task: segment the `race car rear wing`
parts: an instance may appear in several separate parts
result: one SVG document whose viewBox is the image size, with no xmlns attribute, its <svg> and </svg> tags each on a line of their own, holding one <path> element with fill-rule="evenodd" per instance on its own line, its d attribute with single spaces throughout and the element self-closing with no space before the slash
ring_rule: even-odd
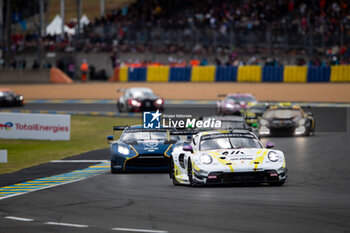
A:
<svg viewBox="0 0 350 233">
<path fill-rule="evenodd" d="M 120 130 L 120 131 L 125 129 L 129 127 L 128 125 L 124 126 L 113 126 L 113 131 L 117 131 Z"/>
</svg>

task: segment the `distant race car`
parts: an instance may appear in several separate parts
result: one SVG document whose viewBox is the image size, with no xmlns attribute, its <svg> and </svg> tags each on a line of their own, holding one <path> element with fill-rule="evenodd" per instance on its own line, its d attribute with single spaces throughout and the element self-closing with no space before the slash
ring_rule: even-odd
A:
<svg viewBox="0 0 350 233">
<path fill-rule="evenodd" d="M 14 92 L 9 89 L 0 89 L 0 106 L 23 106 L 24 102 L 24 98 L 22 95 L 18 95 L 14 93 Z"/>
<path fill-rule="evenodd" d="M 120 97 L 117 102 L 117 107 L 120 113 L 121 112 L 134 112 L 151 111 L 155 111 L 159 109 L 161 111 L 163 110 L 164 100 L 153 93 L 153 92 L 150 88 L 138 87 L 133 87 L 135 88 L 121 89 L 117 91 L 119 92 L 123 92 L 123 93 Z"/>
<path fill-rule="evenodd" d="M 313 117 L 312 113 L 305 113 L 300 106 L 271 106 L 263 115 L 259 120 L 259 134 L 262 136 L 298 136 L 302 135 L 307 136 L 314 134 L 315 125 L 315 121 Z"/>
<path fill-rule="evenodd" d="M 111 172 L 116 173 L 126 171 L 138 171 L 142 170 L 163 171 L 168 171 L 169 167 L 169 160 L 173 147 L 180 139 L 180 137 L 176 135 L 170 135 L 170 133 L 176 129 L 170 128 L 152 129 L 142 128 L 139 126 L 115 126 L 113 130 L 123 130 L 120 139 L 114 141 L 114 137 L 112 135 L 107 137 L 108 142 L 110 143 L 111 159 Z"/>
<path fill-rule="evenodd" d="M 261 118 L 264 112 L 269 108 L 269 104 L 265 103 L 258 103 L 254 105 L 253 105 L 246 110 L 243 115 L 244 115 L 245 119 L 247 124 L 251 126 L 254 124 L 258 125 L 258 121 L 260 117 Z"/>
<path fill-rule="evenodd" d="M 170 177 L 175 185 L 181 184 L 195 186 L 210 184 L 251 183 L 249 182 L 262 183 L 267 183 L 271 185 L 283 185 L 287 179 L 287 171 L 285 158 L 282 151 L 269 149 L 275 146 L 271 143 L 267 143 L 265 148 L 253 133 L 246 130 L 234 130 L 230 131 L 213 131 L 201 132 L 194 135 L 190 144 L 176 145 L 172 152 L 170 162 Z"/>
<path fill-rule="evenodd" d="M 225 98 L 219 101 L 217 101 L 217 112 L 218 114 L 227 115 L 241 115 L 244 110 L 248 107 L 248 104 L 252 104 L 257 103 L 256 99 L 255 98 L 252 94 L 243 94 L 237 93 L 235 94 L 219 95 L 219 97 L 221 97 L 225 96 Z"/>
</svg>

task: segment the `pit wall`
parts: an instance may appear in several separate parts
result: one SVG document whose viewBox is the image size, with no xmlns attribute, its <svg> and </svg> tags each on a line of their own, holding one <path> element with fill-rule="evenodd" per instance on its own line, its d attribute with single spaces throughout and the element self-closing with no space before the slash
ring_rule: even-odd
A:
<svg viewBox="0 0 350 233">
<path fill-rule="evenodd" d="M 270 66 L 261 66 L 253 65 L 251 66 L 241 66 L 237 67 L 231 66 L 204 66 L 182 67 L 156 66 L 140 67 L 136 68 L 132 67 L 125 67 L 116 68 L 110 81 L 129 82 L 214 82 L 274 82 L 297 83 L 328 82 L 350 82 L 350 65 L 342 65 L 326 67 L 302 66 L 280 66 L 276 67 Z"/>
</svg>

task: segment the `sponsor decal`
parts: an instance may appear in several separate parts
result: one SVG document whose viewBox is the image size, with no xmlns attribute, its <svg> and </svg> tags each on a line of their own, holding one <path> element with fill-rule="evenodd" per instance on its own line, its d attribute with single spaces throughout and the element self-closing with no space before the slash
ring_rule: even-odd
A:
<svg viewBox="0 0 350 233">
<path fill-rule="evenodd" d="M 68 132 L 69 130 L 70 129 L 66 126 L 55 125 L 55 126 L 50 125 L 32 124 L 25 124 L 17 123 L 7 122 L 4 124 L 0 124 L 0 130 L 11 130 L 13 127 L 15 130 L 22 131 L 50 131 L 54 133 L 61 132 Z"/>
<path fill-rule="evenodd" d="M 233 161 L 240 160 L 242 161 L 247 160 L 253 160 L 253 158 L 247 157 L 241 157 L 237 158 L 232 158 L 229 160 Z"/>
<path fill-rule="evenodd" d="M 144 149 L 149 152 L 153 152 L 157 150 L 159 150 L 158 145 L 158 141 L 156 140 L 148 140 L 143 142 L 145 147 Z"/>
<path fill-rule="evenodd" d="M 7 122 L 3 124 L 0 124 L 0 130 L 11 130 L 13 126 L 13 123 L 11 122 Z"/>
<path fill-rule="evenodd" d="M 66 126 L 54 125 L 50 125 L 32 124 L 24 124 L 16 123 L 15 126 L 16 126 L 16 130 L 25 131 L 50 131 L 54 133 L 63 132 L 68 132 L 69 130 L 70 129 Z"/>
<path fill-rule="evenodd" d="M 254 136 L 248 133 L 222 133 L 218 134 L 213 134 L 205 135 L 201 137 L 201 140 L 208 140 L 222 138 L 230 138 L 234 137 L 243 138 L 253 138 L 254 140 Z"/>
<path fill-rule="evenodd" d="M 70 140 L 70 115 L 37 114 L 17 113 L 0 113 L 0 138 L 9 139 L 24 139 L 47 140 Z"/>
</svg>

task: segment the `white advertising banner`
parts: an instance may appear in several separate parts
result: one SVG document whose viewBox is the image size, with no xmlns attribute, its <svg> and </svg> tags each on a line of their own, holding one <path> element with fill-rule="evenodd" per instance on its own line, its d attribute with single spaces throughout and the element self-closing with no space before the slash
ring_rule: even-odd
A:
<svg viewBox="0 0 350 233">
<path fill-rule="evenodd" d="M 47 140 L 70 140 L 70 115 L 48 114 L 35 114 L 13 113 L 0 113 L 0 138 L 7 139 L 24 139 Z"/>
</svg>

